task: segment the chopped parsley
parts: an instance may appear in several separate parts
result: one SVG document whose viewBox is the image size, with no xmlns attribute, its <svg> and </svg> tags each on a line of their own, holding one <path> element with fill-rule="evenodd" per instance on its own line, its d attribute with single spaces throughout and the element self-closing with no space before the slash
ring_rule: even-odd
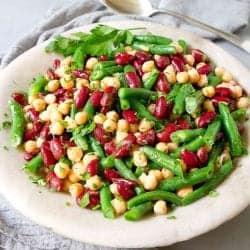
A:
<svg viewBox="0 0 250 250">
<path fill-rule="evenodd" d="M 30 177 L 29 175 L 29 180 L 30 178 L 31 182 L 39 186 L 46 186 L 47 183 L 46 182 L 43 177 L 31 175 Z"/>
<path fill-rule="evenodd" d="M 172 220 L 176 219 L 176 216 L 171 215 L 173 216 L 169 216 L 166 218 Z"/>
<path fill-rule="evenodd" d="M 218 196 L 220 194 L 215 190 L 211 190 L 208 195 L 213 198 Z"/>
</svg>

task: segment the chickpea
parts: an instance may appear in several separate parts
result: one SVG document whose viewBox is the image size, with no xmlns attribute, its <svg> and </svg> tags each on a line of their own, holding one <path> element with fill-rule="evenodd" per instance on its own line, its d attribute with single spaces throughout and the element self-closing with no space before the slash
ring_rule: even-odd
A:
<svg viewBox="0 0 250 250">
<path fill-rule="evenodd" d="M 58 122 L 62 121 L 63 118 L 61 113 L 58 111 L 52 111 L 50 115 L 50 119 L 52 123 L 54 122 Z"/>
<path fill-rule="evenodd" d="M 36 99 L 35 98 L 32 102 L 32 105 L 36 111 L 40 112 L 44 110 L 46 106 L 46 102 L 42 99 L 38 99 L 40 98 Z"/>
<path fill-rule="evenodd" d="M 219 77 L 222 77 L 225 71 L 226 70 L 222 67 L 217 66 L 215 69 L 215 75 Z"/>
<path fill-rule="evenodd" d="M 110 191 L 113 195 L 119 195 L 118 188 L 117 189 L 117 184 L 116 183 L 112 183 L 109 187 Z"/>
<path fill-rule="evenodd" d="M 40 148 L 43 143 L 43 142 L 46 140 L 40 137 L 39 136 L 36 140 L 37 148 Z"/>
<path fill-rule="evenodd" d="M 167 74 L 176 73 L 176 72 L 172 64 L 168 65 L 164 70 L 164 74 Z"/>
<path fill-rule="evenodd" d="M 39 116 L 40 120 L 46 122 L 50 121 L 50 115 L 48 111 L 46 110 L 42 112 L 39 114 Z"/>
<path fill-rule="evenodd" d="M 148 120 L 144 118 L 140 121 L 139 126 L 138 128 L 140 132 L 146 132 L 150 130 L 154 125 L 154 123 L 155 122 L 151 121 Z"/>
<path fill-rule="evenodd" d="M 181 159 L 180 162 L 181 167 L 184 174 L 187 170 L 187 167 L 185 162 Z"/>
<path fill-rule="evenodd" d="M 47 94 L 44 99 L 47 104 L 51 104 L 56 102 L 56 96 L 53 94 Z"/>
<path fill-rule="evenodd" d="M 96 114 L 94 117 L 94 119 L 93 119 L 96 124 L 103 124 L 106 119 L 106 116 L 102 113 L 98 113 L 100 114 Z"/>
<path fill-rule="evenodd" d="M 135 166 L 140 167 L 146 167 L 147 165 L 147 158 L 145 154 L 143 153 L 145 152 L 139 151 L 134 151 L 133 154 L 133 161 L 135 165 Z"/>
<path fill-rule="evenodd" d="M 185 72 L 178 72 L 176 76 L 177 82 L 182 83 L 187 83 L 189 79 L 189 77 L 188 73 L 184 71 Z"/>
<path fill-rule="evenodd" d="M 32 95 L 28 95 L 28 102 L 31 106 L 33 102 L 33 101 L 37 99 L 38 99 L 38 95 L 36 94 L 30 94 Z"/>
<path fill-rule="evenodd" d="M 111 86 L 117 89 L 121 88 L 120 87 L 120 82 L 118 78 L 117 77 L 113 77 L 107 76 L 108 77 L 104 77 L 101 81 L 101 87 L 102 89 L 106 89 L 107 87 L 111 87 Z"/>
<path fill-rule="evenodd" d="M 72 170 L 68 176 L 68 180 L 69 179 L 71 183 L 76 183 L 80 181 L 80 180 L 79 176 L 74 173 Z M 77 162 L 76 164 L 78 164 Z"/>
<path fill-rule="evenodd" d="M 84 86 L 89 88 L 90 86 L 89 81 L 86 79 L 81 78 L 77 78 L 76 81 L 76 88 L 79 90 L 80 89 Z"/>
<path fill-rule="evenodd" d="M 154 61 L 153 60 L 149 60 L 149 61 L 144 62 L 142 66 L 142 71 L 145 73 L 151 72 L 155 67 Z"/>
<path fill-rule="evenodd" d="M 88 120 L 88 115 L 86 111 L 80 111 L 82 112 L 77 112 L 75 116 L 75 120 L 78 125 L 82 125 L 86 123 Z"/>
<path fill-rule="evenodd" d="M 94 57 L 90 57 L 92 58 L 89 58 L 86 62 L 85 68 L 88 70 L 92 71 L 94 67 L 98 62 L 98 59 Z"/>
<path fill-rule="evenodd" d="M 120 119 L 119 121 L 118 119 L 117 126 L 117 131 L 122 132 L 128 132 L 129 128 L 129 124 L 128 121 L 127 121 L 124 119 Z"/>
<path fill-rule="evenodd" d="M 86 173 L 87 170 L 85 164 L 84 166 L 83 162 L 79 162 L 75 163 L 72 167 L 72 171 L 74 175 L 75 174 L 79 179 L 82 179 L 82 175 Z"/>
<path fill-rule="evenodd" d="M 238 99 L 237 102 L 237 108 L 248 108 L 250 104 L 249 99 L 248 97 L 242 97 Z"/>
<path fill-rule="evenodd" d="M 72 183 L 67 179 L 64 179 L 63 184 L 63 188 L 61 189 L 65 192 L 69 192 L 69 188 Z"/>
<path fill-rule="evenodd" d="M 174 46 L 176 50 L 176 52 L 181 54 L 183 51 L 182 45 L 181 47 L 178 43 L 174 42 L 170 44 L 172 45 L 170 46 Z"/>
<path fill-rule="evenodd" d="M 154 169 L 152 171 L 151 169 L 148 173 L 148 175 L 154 175 L 156 177 L 157 181 L 161 181 L 163 178 L 162 172 L 160 170 Z"/>
<path fill-rule="evenodd" d="M 160 142 L 156 144 L 156 149 L 162 152 L 163 152 L 167 153 L 168 151 L 168 144 L 164 142 Z"/>
<path fill-rule="evenodd" d="M 48 82 L 47 86 L 47 90 L 50 92 L 54 92 L 59 88 L 60 84 L 61 83 L 57 80 L 52 80 Z"/>
<path fill-rule="evenodd" d="M 188 65 L 190 64 L 185 64 L 184 67 L 184 71 L 188 71 L 192 69 L 192 66 Z"/>
<path fill-rule="evenodd" d="M 191 186 L 186 186 L 188 187 L 184 187 L 177 190 L 176 193 L 179 197 L 183 198 L 192 193 L 193 191 L 193 187 Z"/>
<path fill-rule="evenodd" d="M 206 99 L 203 104 L 203 108 L 207 111 L 215 111 L 214 105 L 213 104 L 211 100 L 207 99 Z"/>
<path fill-rule="evenodd" d="M 71 107 L 70 103 L 66 102 L 62 102 L 64 103 L 60 103 L 58 106 L 58 111 L 64 115 L 68 115 L 70 113 L 70 109 Z"/>
<path fill-rule="evenodd" d="M 116 143 L 121 143 L 128 135 L 128 133 L 126 132 L 121 132 L 117 131 L 116 134 L 116 139 L 115 137 Z"/>
<path fill-rule="evenodd" d="M 60 81 L 61 86 L 65 89 L 69 89 L 73 88 L 75 84 L 73 79 L 68 80 L 64 78 L 61 78 Z"/>
<path fill-rule="evenodd" d="M 201 62 L 196 65 L 196 69 L 198 69 L 206 65 L 206 63 L 202 62 Z"/>
<path fill-rule="evenodd" d="M 129 132 L 132 133 L 136 133 L 138 130 L 139 125 L 136 123 L 132 124 L 129 124 Z"/>
<path fill-rule="evenodd" d="M 70 170 L 69 166 L 65 163 L 61 162 L 58 162 L 56 165 L 55 163 L 54 172 L 58 178 L 62 179 L 66 178 L 70 171 Z"/>
<path fill-rule="evenodd" d="M 67 155 L 70 160 L 74 162 L 79 162 L 81 159 L 83 155 L 83 152 L 81 148 L 79 147 L 69 147 L 67 150 Z"/>
<path fill-rule="evenodd" d="M 115 111 L 110 111 L 106 113 L 107 120 L 108 119 L 113 120 L 113 121 L 117 122 L 119 118 L 119 114 Z"/>
<path fill-rule="evenodd" d="M 149 77 L 151 73 L 152 72 L 146 72 L 148 73 L 144 73 L 142 76 L 142 82 L 145 82 Z"/>
<path fill-rule="evenodd" d="M 167 79 L 170 84 L 172 84 L 176 83 L 177 79 L 176 78 L 176 74 L 174 73 L 169 73 L 165 74 Z"/>
<path fill-rule="evenodd" d="M 115 131 L 117 127 L 117 123 L 114 121 L 110 119 L 106 119 L 108 120 L 105 120 L 103 124 L 103 128 L 108 132 L 113 132 Z"/>
<path fill-rule="evenodd" d="M 66 116 L 64 120 L 66 124 L 66 128 L 69 129 L 73 129 L 77 127 L 77 125 L 76 121 L 71 118 L 72 117 Z"/>
<path fill-rule="evenodd" d="M 225 71 L 222 76 L 222 80 L 226 82 L 230 82 L 233 78 L 231 73 L 227 71 Z"/>
<path fill-rule="evenodd" d="M 100 87 L 100 81 L 98 80 L 94 80 L 96 81 L 91 81 L 89 85 L 90 90 L 94 91 L 99 89 Z"/>
<path fill-rule="evenodd" d="M 60 122 L 53 122 L 55 123 L 51 123 L 50 128 L 50 132 L 54 135 L 62 135 L 64 131 L 64 127 L 62 123 Z"/>
<path fill-rule="evenodd" d="M 83 163 L 86 167 L 92 160 L 97 160 L 98 158 L 98 156 L 96 154 L 92 153 L 88 153 L 84 155 L 83 159 Z"/>
<path fill-rule="evenodd" d="M 198 80 L 197 84 L 199 87 L 203 87 L 207 85 L 208 84 L 208 80 L 207 75 L 203 74 L 201 74 L 200 77 L 199 82 Z"/>
<path fill-rule="evenodd" d="M 33 140 L 29 140 L 24 143 L 24 148 L 25 152 L 30 153 L 32 153 L 36 152 L 37 148 L 37 144 L 36 141 Z"/>
<path fill-rule="evenodd" d="M 175 176 L 174 175 L 170 170 L 169 170 L 165 168 L 162 168 L 161 173 L 162 171 L 162 175 L 164 179 L 169 179 Z"/>
<path fill-rule="evenodd" d="M 155 108 L 155 104 L 151 103 L 153 104 L 148 105 L 147 109 L 152 115 L 154 112 Z"/>
<path fill-rule="evenodd" d="M 179 145 L 173 142 L 169 142 L 171 143 L 167 143 L 168 151 L 168 152 L 172 153 L 173 151 L 177 149 L 178 146 Z"/>
<path fill-rule="evenodd" d="M 237 85 L 230 87 L 232 95 L 234 98 L 239 98 L 243 95 L 243 91 L 241 86 Z"/>
<path fill-rule="evenodd" d="M 200 78 L 200 76 L 198 72 L 195 68 L 192 68 L 188 70 L 189 79 L 191 83 L 195 83 L 199 82 Z"/>
<path fill-rule="evenodd" d="M 215 94 L 215 87 L 211 86 L 207 86 L 203 88 L 202 89 L 202 94 L 207 97 L 210 98 L 212 98 Z"/>
<path fill-rule="evenodd" d="M 131 46 L 125 46 L 125 48 L 124 48 L 127 53 L 134 56 L 136 54 L 136 50 L 133 50 Z"/>
<path fill-rule="evenodd" d="M 55 70 L 55 74 L 60 77 L 63 77 L 65 73 L 65 72 L 67 69 L 65 66 L 61 65 L 60 67 Z"/>
<path fill-rule="evenodd" d="M 156 189 L 156 188 L 158 184 L 156 177 L 153 175 L 147 175 L 143 173 L 139 178 L 139 179 L 141 182 L 143 186 L 146 190 L 152 190 Z"/>
<path fill-rule="evenodd" d="M 54 104 L 50 104 L 48 105 L 46 110 L 47 110 L 50 115 L 53 111 L 57 111 L 58 105 L 57 103 L 52 103 Z"/>
<path fill-rule="evenodd" d="M 101 188 L 103 184 L 100 177 L 97 175 L 93 176 L 91 176 L 88 180 L 87 178 L 86 185 L 87 187 L 92 190 L 97 190 Z"/>
<path fill-rule="evenodd" d="M 70 193 L 72 197 L 77 198 L 83 191 L 84 190 L 82 184 L 78 183 L 74 183 L 70 185 L 69 188 L 69 193 Z"/>
<path fill-rule="evenodd" d="M 66 59 L 61 60 L 61 65 L 67 67 L 69 67 L 71 64 L 72 60 L 72 56 L 69 56 L 65 58 Z"/>
<path fill-rule="evenodd" d="M 111 201 L 112 206 L 114 209 L 117 216 L 124 214 L 127 208 L 126 203 L 124 200 L 121 200 L 116 198 Z"/>
<path fill-rule="evenodd" d="M 26 129 L 29 129 L 27 130 L 32 129 L 33 129 L 33 124 L 30 122 L 26 124 Z"/>
<path fill-rule="evenodd" d="M 163 200 L 158 200 L 154 205 L 153 209 L 155 214 L 158 215 L 162 215 L 167 214 L 168 210 L 167 203 Z"/>
<path fill-rule="evenodd" d="M 187 64 L 190 64 L 188 65 L 193 66 L 195 61 L 194 57 L 190 54 L 186 55 L 184 55 L 184 58 Z"/>
</svg>

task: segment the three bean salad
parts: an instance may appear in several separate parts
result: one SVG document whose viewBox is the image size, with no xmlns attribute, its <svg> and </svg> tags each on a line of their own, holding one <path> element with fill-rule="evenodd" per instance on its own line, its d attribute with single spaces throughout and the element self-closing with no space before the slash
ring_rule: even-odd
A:
<svg viewBox="0 0 250 250">
<path fill-rule="evenodd" d="M 104 25 L 98 25 L 88 33 L 77 32 L 68 37 L 58 36 L 51 40 L 46 47 L 46 52 L 64 55 L 63 59 L 55 59 L 51 68 L 47 72 L 36 77 L 29 87 L 27 93 L 19 92 L 13 93 L 9 104 L 12 116 L 11 137 L 12 146 L 24 148 L 25 171 L 32 175 L 32 180 L 55 191 L 69 193 L 79 207 L 94 210 L 100 210 L 105 218 L 112 219 L 121 215 L 132 221 L 138 220 L 152 211 L 157 215 L 165 215 L 177 206 L 184 206 L 194 202 L 210 193 L 215 193 L 216 188 L 232 171 L 235 165 L 231 160 L 248 153 L 241 137 L 244 130 L 243 124 L 247 117 L 247 109 L 249 105 L 249 99 L 246 93 L 228 70 L 213 63 L 202 50 L 190 48 L 184 40 L 174 41 L 170 38 L 151 34 L 142 30 L 143 35 L 135 35 L 134 29 L 120 30 Z"/>
</svg>

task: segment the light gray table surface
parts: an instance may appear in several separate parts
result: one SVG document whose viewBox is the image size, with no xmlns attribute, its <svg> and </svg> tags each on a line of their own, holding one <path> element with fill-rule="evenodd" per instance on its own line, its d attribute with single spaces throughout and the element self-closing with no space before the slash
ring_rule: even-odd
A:
<svg viewBox="0 0 250 250">
<path fill-rule="evenodd" d="M 8 50 L 9 46 L 25 33 L 29 31 L 42 17 L 50 7 L 57 3 L 63 4 L 68 2 L 71 0 L 10 0 L 6 1 L 0 0 L 0 54 L 4 54 Z M 235 218 L 216 229 L 208 233 L 193 239 L 186 242 L 179 243 L 165 248 L 169 250 L 181 250 L 185 249 L 196 250 L 205 250 L 209 249 L 222 250 L 250 250 L 250 206 L 245 211 Z M 244 52 L 226 42 L 220 42 L 222 41 L 216 43 L 222 47 L 241 61 L 250 69 L 250 55 L 248 55 Z M 240 36 L 250 38 L 250 21 L 248 27 L 240 32 Z M 249 83 L 250 85 L 250 78 Z"/>
</svg>

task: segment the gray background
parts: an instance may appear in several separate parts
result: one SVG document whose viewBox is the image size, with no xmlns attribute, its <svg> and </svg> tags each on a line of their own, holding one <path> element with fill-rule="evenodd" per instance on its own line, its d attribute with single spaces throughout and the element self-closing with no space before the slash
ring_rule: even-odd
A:
<svg viewBox="0 0 250 250">
<path fill-rule="evenodd" d="M 1 0 L 0 7 L 0 54 L 4 54 L 13 43 L 20 37 L 31 29 L 34 25 L 38 23 L 41 18 L 49 8 L 56 4 L 62 4 L 70 2 L 70 0 L 11 0 L 5 1 Z M 213 231 L 209 233 L 191 240 L 187 242 L 179 243 L 173 246 L 166 248 L 170 250 L 189 249 L 197 250 L 204 249 L 234 250 L 237 249 L 242 250 L 246 250 L 250 249 L 250 208 L 247 208 L 242 214 Z M 250 56 L 244 52 L 225 42 L 218 42 L 218 44 L 239 59 L 250 69 Z M 248 27 L 241 31 L 240 34 L 243 37 L 248 37 L 250 40 L 250 22 Z"/>
</svg>

